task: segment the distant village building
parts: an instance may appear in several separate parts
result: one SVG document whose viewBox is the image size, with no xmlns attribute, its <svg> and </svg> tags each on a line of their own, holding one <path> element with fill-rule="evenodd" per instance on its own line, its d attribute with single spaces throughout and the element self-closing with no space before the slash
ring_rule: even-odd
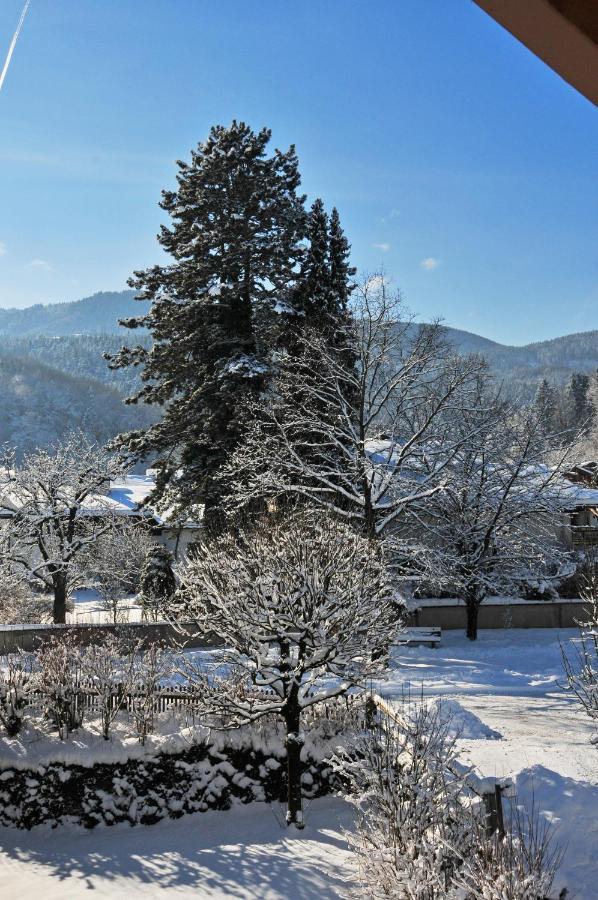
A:
<svg viewBox="0 0 598 900">
<path fill-rule="evenodd" d="M 171 510 L 158 512 L 155 508 L 149 505 L 148 500 L 155 486 L 155 472 L 149 468 L 144 475 L 128 475 L 111 482 L 105 496 L 101 498 L 101 504 L 105 505 L 108 500 L 111 514 L 138 517 L 146 522 L 156 540 L 169 549 L 176 560 L 183 559 L 189 546 L 196 539 L 201 528 L 202 510 L 198 511 L 197 521 L 177 518 Z"/>
</svg>

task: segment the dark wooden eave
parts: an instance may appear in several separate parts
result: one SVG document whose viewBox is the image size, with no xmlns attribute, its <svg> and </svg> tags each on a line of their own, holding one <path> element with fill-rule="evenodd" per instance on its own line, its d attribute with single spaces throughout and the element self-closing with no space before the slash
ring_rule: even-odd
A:
<svg viewBox="0 0 598 900">
<path fill-rule="evenodd" d="M 478 6 L 512 34 L 570 84 L 592 102 L 598 106 L 598 0 L 474 0 Z"/>
</svg>

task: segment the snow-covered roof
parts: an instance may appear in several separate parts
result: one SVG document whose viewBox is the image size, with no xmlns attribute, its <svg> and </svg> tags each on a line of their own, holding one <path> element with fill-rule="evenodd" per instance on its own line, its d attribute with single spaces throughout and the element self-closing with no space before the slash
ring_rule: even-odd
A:
<svg viewBox="0 0 598 900">
<path fill-rule="evenodd" d="M 114 505 L 114 509 L 125 515 L 129 513 L 137 513 L 155 487 L 155 479 L 150 475 L 128 475 L 111 482 L 105 497 Z"/>
<path fill-rule="evenodd" d="M 145 475 L 126 475 L 111 482 L 106 492 L 89 495 L 80 509 L 82 515 L 91 516 L 104 515 L 108 513 L 118 516 L 140 516 L 152 520 L 157 526 L 173 526 L 173 509 L 159 511 L 153 506 L 145 505 L 155 486 L 155 477 L 150 469 Z M 10 517 L 21 505 L 18 496 L 14 493 L 6 493 L 2 499 L 3 511 L 0 511 L 0 517 Z M 194 528 L 199 527 L 198 522 L 182 522 L 176 521 L 176 525 Z"/>
<path fill-rule="evenodd" d="M 594 508 L 598 507 L 598 489 L 589 487 L 582 484 L 569 482 L 563 479 L 559 484 L 559 490 L 567 505 L 573 508 Z"/>
<path fill-rule="evenodd" d="M 148 470 L 145 475 L 128 475 L 112 481 L 106 495 L 100 499 L 105 508 L 107 499 L 112 511 L 118 515 L 141 514 L 152 518 L 159 525 L 164 526 L 173 525 L 173 509 L 159 510 L 152 506 L 145 505 L 151 493 L 155 487 L 155 479 L 152 471 Z M 198 528 L 199 524 L 193 521 L 176 522 L 176 524 L 185 527 Z"/>
</svg>

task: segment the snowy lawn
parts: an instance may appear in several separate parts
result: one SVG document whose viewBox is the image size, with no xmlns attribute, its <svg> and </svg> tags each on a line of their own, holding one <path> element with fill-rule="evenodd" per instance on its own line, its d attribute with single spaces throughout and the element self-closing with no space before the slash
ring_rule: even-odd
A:
<svg viewBox="0 0 598 900">
<path fill-rule="evenodd" d="M 557 839 L 565 846 L 565 857 L 558 884 L 566 884 L 578 900 L 593 900 L 597 895 L 598 877 L 598 748 L 590 743 L 593 732 L 590 722 L 564 688 L 560 643 L 566 646 L 579 635 L 576 629 L 507 629 L 503 630 L 481 630 L 477 642 L 469 642 L 460 631 L 444 631 L 440 648 L 414 647 L 396 648 L 388 680 L 379 685 L 380 694 L 393 699 L 407 693 L 441 698 L 461 735 L 458 745 L 463 762 L 474 765 L 482 776 L 511 777 L 519 794 L 529 804 L 534 803 L 546 818 L 557 825 Z"/>
<path fill-rule="evenodd" d="M 224 812 L 208 812 L 147 826 L 99 827 L 90 832 L 78 828 L 34 829 L 32 833 L 0 828 L 0 894 L 4 900 L 21 900 L 25 897 L 43 896 L 44 900 L 89 897 L 143 897 L 248 898 L 258 900 L 321 900 L 338 897 L 351 877 L 350 855 L 342 831 L 351 825 L 351 808 L 340 800 L 325 798 L 316 800 L 308 807 L 306 828 L 301 833 L 282 826 L 282 807 L 258 803 Z"/>
</svg>

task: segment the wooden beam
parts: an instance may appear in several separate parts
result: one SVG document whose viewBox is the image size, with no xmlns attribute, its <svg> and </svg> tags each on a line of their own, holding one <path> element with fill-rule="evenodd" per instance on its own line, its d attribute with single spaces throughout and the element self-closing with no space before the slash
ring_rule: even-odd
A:
<svg viewBox="0 0 598 900">
<path fill-rule="evenodd" d="M 598 0 L 473 0 L 480 7 L 589 100 L 598 106 Z"/>
</svg>

